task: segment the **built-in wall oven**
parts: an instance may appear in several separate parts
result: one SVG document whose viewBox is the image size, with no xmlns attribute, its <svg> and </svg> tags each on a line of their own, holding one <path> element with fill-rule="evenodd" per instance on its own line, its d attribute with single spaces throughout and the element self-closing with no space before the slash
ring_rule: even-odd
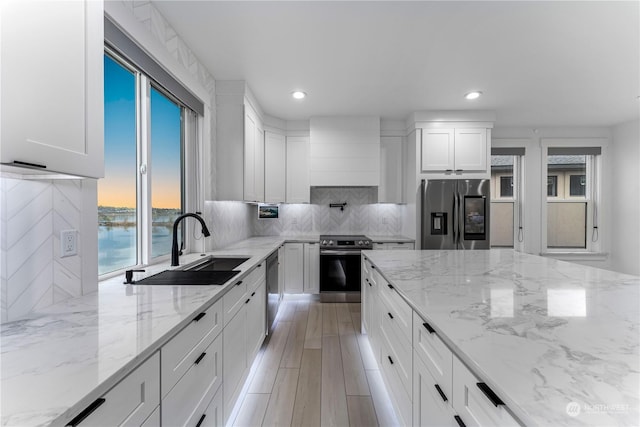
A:
<svg viewBox="0 0 640 427">
<path fill-rule="evenodd" d="M 361 250 L 369 249 L 373 248 L 372 242 L 366 236 L 360 235 L 320 235 L 320 293 L 359 293 L 361 289 Z"/>
</svg>

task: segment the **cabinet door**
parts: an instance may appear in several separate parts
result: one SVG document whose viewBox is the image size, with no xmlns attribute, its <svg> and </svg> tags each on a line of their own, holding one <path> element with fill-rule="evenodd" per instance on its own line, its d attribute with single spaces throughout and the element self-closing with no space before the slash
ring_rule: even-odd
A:
<svg viewBox="0 0 640 427">
<path fill-rule="evenodd" d="M 255 185 L 256 134 L 257 130 L 256 118 L 249 106 L 245 106 L 245 110 L 244 125 L 245 129 L 244 134 L 244 201 L 257 201 L 257 195 Z"/>
<path fill-rule="evenodd" d="M 246 328 L 246 304 L 225 326 L 223 333 L 223 379 L 224 401 L 224 415 L 226 420 L 229 416 L 241 389 L 242 385 L 240 383 L 244 377 L 244 374 L 247 367 Z"/>
<path fill-rule="evenodd" d="M 486 171 L 487 167 L 487 137 L 486 139 L 487 130 L 483 128 L 475 129 L 455 129 L 455 165 L 454 169 L 459 172 L 474 171 Z"/>
<path fill-rule="evenodd" d="M 402 176 L 403 146 L 401 137 L 381 137 L 380 175 L 380 184 L 378 188 L 378 201 L 381 203 L 403 203 L 403 181 Z"/>
<path fill-rule="evenodd" d="M 451 405 L 451 395 L 448 396 L 435 386 L 439 386 L 433 378 L 418 355 L 414 353 L 413 377 L 413 426 L 427 427 L 456 426 L 454 415 Z"/>
<path fill-rule="evenodd" d="M 264 173 L 265 177 L 265 202 L 270 203 L 281 203 L 285 202 L 286 194 L 286 146 L 285 137 L 271 132 L 265 132 L 265 169 Z"/>
<path fill-rule="evenodd" d="M 421 168 L 422 172 L 430 172 L 453 171 L 455 168 L 454 158 L 455 154 L 454 137 L 454 129 L 422 129 Z"/>
<path fill-rule="evenodd" d="M 264 144 L 265 138 L 264 132 L 260 123 L 258 122 L 256 127 L 254 156 L 254 185 L 256 197 L 255 201 L 264 202 L 265 198 L 265 148 Z"/>
<path fill-rule="evenodd" d="M 287 137 L 286 148 L 286 203 L 310 203 L 309 171 L 309 157 L 310 145 L 308 137 Z"/>
<path fill-rule="evenodd" d="M 278 249 L 278 290 L 279 298 L 281 298 L 284 292 L 285 284 L 285 254 L 284 245 L 281 245 Z"/>
<path fill-rule="evenodd" d="M 520 426 L 517 422 L 506 410 L 504 405 L 502 404 L 496 406 L 481 390 L 477 385 L 481 382 L 475 376 L 455 355 L 453 358 L 453 395 L 452 399 L 453 409 L 468 427 L 511 426 Z"/>
<path fill-rule="evenodd" d="M 316 294 L 319 293 L 319 262 L 320 264 L 319 255 L 319 244 L 315 243 L 304 243 L 304 293 Z"/>
<path fill-rule="evenodd" d="M 266 333 L 266 282 L 263 280 L 257 288 L 249 294 L 247 306 L 247 349 L 248 353 L 247 358 L 249 364 L 262 346 Z"/>
<path fill-rule="evenodd" d="M 97 178 L 104 176 L 104 120 L 103 63 L 104 45 L 103 22 L 103 5 L 101 1 L 55 1 L 3 1 L 0 26 L 2 45 L 0 65 L 2 78 L 0 159 L 4 164 L 16 161 L 45 166 L 48 170 Z"/>
<path fill-rule="evenodd" d="M 304 266 L 303 243 L 287 243 L 285 246 L 285 285 L 284 292 L 292 294 L 297 293 L 302 293 L 304 289 L 303 285 L 304 283 Z"/>
<path fill-rule="evenodd" d="M 160 375 L 159 352 L 157 352 L 127 376 L 102 397 L 103 403 L 76 425 L 89 426 L 142 425 L 160 404 Z"/>
</svg>

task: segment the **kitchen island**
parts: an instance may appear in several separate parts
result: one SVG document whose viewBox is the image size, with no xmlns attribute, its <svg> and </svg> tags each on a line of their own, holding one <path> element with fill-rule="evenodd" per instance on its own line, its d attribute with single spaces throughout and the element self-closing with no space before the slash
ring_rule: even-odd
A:
<svg viewBox="0 0 640 427">
<path fill-rule="evenodd" d="M 553 426 L 587 425 L 600 426 L 618 425 L 640 426 L 640 278 L 508 250 L 492 250 L 482 251 L 364 251 L 363 256 L 413 310 L 434 332 L 463 364 L 502 399 L 511 414 L 524 425 Z M 416 326 L 422 323 L 413 322 L 415 347 Z"/>
</svg>

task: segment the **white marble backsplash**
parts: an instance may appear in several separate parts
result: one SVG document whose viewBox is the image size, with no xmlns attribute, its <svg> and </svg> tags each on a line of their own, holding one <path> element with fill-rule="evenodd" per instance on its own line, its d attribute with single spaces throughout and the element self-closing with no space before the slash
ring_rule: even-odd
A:
<svg viewBox="0 0 640 427">
<path fill-rule="evenodd" d="M 2 323 L 16 319 L 38 309 L 82 294 L 82 249 L 81 245 L 82 187 L 82 180 L 49 180 L 41 181 L 0 178 L 0 197 L 1 201 L 0 214 L 0 256 L 2 261 L 0 272 L 0 311 Z M 60 230 L 73 229 L 77 230 L 78 255 L 60 259 Z"/>
<path fill-rule="evenodd" d="M 251 214 L 257 215 L 257 209 L 256 205 L 247 204 L 243 202 L 223 201 L 205 201 L 204 219 L 212 235 L 205 239 L 206 250 L 209 251 L 228 246 L 233 243 L 246 239 L 252 235 L 252 227 Z"/>
</svg>

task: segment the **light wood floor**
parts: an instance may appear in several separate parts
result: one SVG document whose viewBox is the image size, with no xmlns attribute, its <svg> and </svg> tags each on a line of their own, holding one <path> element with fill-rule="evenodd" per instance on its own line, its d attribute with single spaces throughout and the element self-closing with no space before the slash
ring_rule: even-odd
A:
<svg viewBox="0 0 640 427">
<path fill-rule="evenodd" d="M 284 300 L 280 307 L 273 333 L 258 355 L 232 418 L 234 426 L 399 426 L 370 347 L 365 336 L 360 334 L 360 303 L 323 303 L 306 299 L 290 299 Z"/>
</svg>

